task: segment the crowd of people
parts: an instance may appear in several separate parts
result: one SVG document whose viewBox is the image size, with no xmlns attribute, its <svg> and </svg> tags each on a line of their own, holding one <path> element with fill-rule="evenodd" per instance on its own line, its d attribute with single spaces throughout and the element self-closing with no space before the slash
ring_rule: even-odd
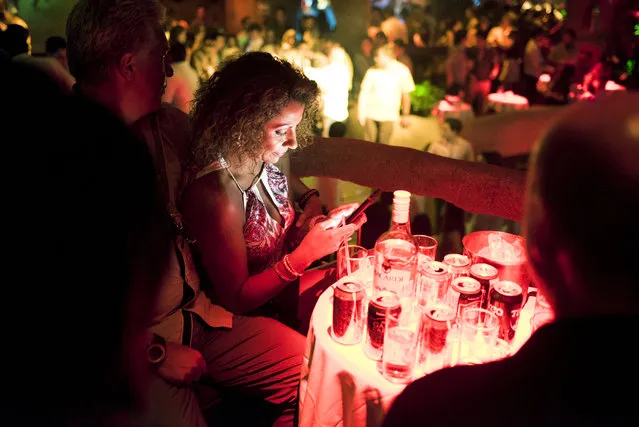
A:
<svg viewBox="0 0 639 427">
<path fill-rule="evenodd" d="M 356 206 L 347 205 L 325 212 L 318 190 L 308 188 L 288 166 L 287 152 L 307 145 L 324 149 L 319 129 L 324 122 L 345 151 L 359 143 L 335 135 L 343 121 L 326 115 L 326 87 L 312 73 L 337 64 L 353 77 L 344 48 L 329 38 L 316 39 L 309 19 L 292 52 L 263 51 L 262 27 L 247 21 L 246 38 L 235 36 L 241 55 L 221 58 L 231 37 L 206 30 L 200 48 L 193 49 L 199 33 L 182 32 L 183 26 L 163 27 L 164 9 L 158 0 L 98 0 L 79 0 L 67 18 L 65 39 L 51 38 L 47 44 L 48 57 L 31 56 L 28 28 L 16 20 L 3 28 L 0 79 L 3 83 L 3 136 L 8 152 L 3 184 L 8 251 L 3 319 L 7 330 L 1 358 L 6 369 L 0 403 L 2 425 L 117 426 L 296 425 L 297 399 L 306 331 L 315 298 L 335 280 L 333 269 L 309 268 L 336 249 L 367 221 L 365 215 L 353 224 L 341 225 Z M 613 252 L 636 240 L 639 178 L 636 171 L 639 112 L 636 95 L 578 105 L 555 126 L 541 144 L 528 186 L 526 228 L 532 269 L 555 310 L 557 322 L 541 328 L 517 358 L 482 367 L 457 368 L 429 376 L 409 387 L 389 414 L 387 425 L 409 425 L 404 416 L 423 419 L 421 399 L 448 396 L 446 404 L 454 407 L 470 388 L 490 382 L 488 376 L 516 378 L 533 363 L 541 370 L 548 358 L 562 363 L 531 387 L 538 396 L 552 373 L 556 389 L 532 406 L 537 417 L 599 415 L 608 420 L 623 421 L 632 416 L 631 395 L 613 386 L 617 375 L 636 375 L 629 354 L 606 353 L 601 342 L 591 346 L 591 331 L 621 340 L 632 335 L 639 305 L 631 250 L 615 253 L 615 263 L 598 262 L 603 247 Z M 361 110 L 359 119 L 383 142 L 385 121 L 403 121 L 413 80 L 408 66 L 394 58 L 398 44 L 372 43 L 375 64 L 362 75 L 364 97 L 378 96 L 375 73 L 389 73 L 393 92 L 384 92 L 396 115 L 389 120 Z M 193 98 L 183 105 L 164 102 L 179 69 L 192 71 Z M 416 157 L 400 148 L 375 145 L 391 152 L 370 150 L 365 161 L 387 162 L 392 156 L 409 157 L 413 165 L 436 156 Z M 437 170 L 424 168 L 424 179 L 455 175 L 469 166 L 467 160 L 446 159 Z M 599 405 L 557 404 L 559 398 L 576 390 Z M 439 394 L 442 385 L 457 383 L 459 375 L 473 379 L 464 392 Z M 591 233 L 592 223 L 618 224 L 625 233 Z M 608 385 L 602 389 L 578 376 L 585 368 Z M 515 399 L 515 381 L 494 392 Z M 454 202 L 460 191 L 453 189 L 440 197 Z M 572 158 L 576 142 L 582 151 L 578 163 Z M 591 208 L 605 200 L 605 209 Z M 316 49 L 327 49 L 326 60 Z M 219 411 L 219 400 L 230 415 Z M 497 201 L 506 194 L 489 194 Z"/>
</svg>

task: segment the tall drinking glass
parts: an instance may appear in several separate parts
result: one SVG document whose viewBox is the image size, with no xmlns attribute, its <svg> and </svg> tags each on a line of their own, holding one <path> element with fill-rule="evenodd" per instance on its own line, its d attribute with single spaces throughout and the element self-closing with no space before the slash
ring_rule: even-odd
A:
<svg viewBox="0 0 639 427">
<path fill-rule="evenodd" d="M 465 310 L 462 314 L 459 336 L 459 349 L 457 357 L 457 364 L 466 365 L 486 363 L 494 359 L 499 328 L 499 319 L 495 314 L 487 310 L 479 308 L 470 308 Z"/>
<path fill-rule="evenodd" d="M 432 261 L 436 259 L 436 255 L 438 243 L 436 239 L 430 236 L 424 235 L 414 235 L 413 237 L 417 246 L 419 254 L 430 257 Z"/>
<path fill-rule="evenodd" d="M 342 245 L 337 252 L 337 268 L 338 280 L 346 276 L 351 275 L 361 269 L 369 269 L 368 251 L 363 247 L 355 245 Z"/>
<path fill-rule="evenodd" d="M 404 306 L 400 313 L 394 313 L 388 312 L 386 315 L 386 324 L 382 360 L 382 374 L 389 381 L 393 383 L 409 383 L 413 378 L 417 355 L 420 327 L 420 315 L 421 311 L 417 305 L 414 304 L 409 306 Z"/>
</svg>

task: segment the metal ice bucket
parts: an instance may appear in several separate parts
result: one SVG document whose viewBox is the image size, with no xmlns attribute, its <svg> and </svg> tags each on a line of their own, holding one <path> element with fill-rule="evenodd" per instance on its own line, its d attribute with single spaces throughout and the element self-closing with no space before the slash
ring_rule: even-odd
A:
<svg viewBox="0 0 639 427">
<path fill-rule="evenodd" d="M 514 282 L 522 286 L 524 301 L 526 301 L 531 280 L 527 265 L 527 261 L 525 251 L 522 251 L 521 256 L 515 261 L 507 262 L 492 258 L 485 254 L 479 255 L 480 251 L 485 248 L 489 247 L 489 235 L 499 235 L 503 241 L 512 244 L 519 242 L 522 248 L 525 248 L 525 239 L 520 236 L 508 233 L 496 231 L 487 230 L 485 231 L 476 231 L 465 236 L 462 241 L 464 249 L 463 253 L 470 258 L 472 264 L 479 263 L 485 263 L 494 266 L 499 272 L 498 280 L 506 280 Z"/>
</svg>

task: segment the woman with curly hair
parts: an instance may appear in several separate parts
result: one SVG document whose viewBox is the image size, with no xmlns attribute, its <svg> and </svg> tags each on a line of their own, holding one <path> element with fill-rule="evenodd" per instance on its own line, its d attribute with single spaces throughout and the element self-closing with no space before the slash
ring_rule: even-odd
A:
<svg viewBox="0 0 639 427">
<path fill-rule="evenodd" d="M 316 190 L 310 190 L 297 178 L 288 179 L 275 165 L 287 152 L 311 141 L 313 123 L 318 113 L 318 86 L 291 64 L 266 53 L 255 52 L 246 54 L 223 65 L 198 92 L 192 114 L 194 141 L 193 153 L 194 179 L 184 193 L 183 212 L 201 262 L 211 281 L 219 302 L 234 313 L 258 313 L 284 318 L 291 315 L 291 305 L 297 305 L 300 294 L 312 280 L 308 274 L 300 287 L 298 279 L 312 263 L 336 251 L 341 243 L 352 235 L 365 219 L 356 224 L 339 226 L 342 218 L 352 212 L 355 205 L 346 205 L 331 212 L 328 218 L 321 216 L 321 203 Z M 295 291 L 295 302 L 286 301 L 286 310 L 277 309 L 278 305 L 266 303 L 280 301 L 284 290 Z M 294 201 L 303 213 L 295 219 Z M 303 318 L 311 315 L 305 312 L 298 314 Z"/>
</svg>

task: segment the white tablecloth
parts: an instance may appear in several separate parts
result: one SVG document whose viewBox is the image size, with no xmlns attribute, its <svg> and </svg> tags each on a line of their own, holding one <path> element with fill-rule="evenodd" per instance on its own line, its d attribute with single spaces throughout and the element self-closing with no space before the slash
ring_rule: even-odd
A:
<svg viewBox="0 0 639 427">
<path fill-rule="evenodd" d="M 318 300 L 313 313 L 306 348 L 300 388 L 299 411 L 299 427 L 335 426 L 354 427 L 376 427 L 381 425 L 384 417 L 396 396 L 403 390 L 405 386 L 390 383 L 378 372 L 376 363 L 364 355 L 362 345 L 344 346 L 333 341 L 331 337 L 333 287 L 329 287 Z M 513 348 L 518 350 L 528 338 L 531 332 L 530 322 L 535 303 L 534 298 L 529 298 L 520 318 Z"/>
<path fill-rule="evenodd" d="M 487 98 L 488 108 L 493 108 L 498 113 L 514 111 L 525 110 L 529 108 L 529 103 L 526 98 L 515 94 L 511 92 L 505 92 L 501 93 L 495 93 L 489 94 Z"/>
<path fill-rule="evenodd" d="M 451 118 L 460 120 L 464 125 L 475 117 L 471 105 L 463 102 L 459 102 L 452 104 L 444 100 L 443 100 L 432 110 L 432 115 L 438 118 L 442 122 L 446 119 Z"/>
</svg>

